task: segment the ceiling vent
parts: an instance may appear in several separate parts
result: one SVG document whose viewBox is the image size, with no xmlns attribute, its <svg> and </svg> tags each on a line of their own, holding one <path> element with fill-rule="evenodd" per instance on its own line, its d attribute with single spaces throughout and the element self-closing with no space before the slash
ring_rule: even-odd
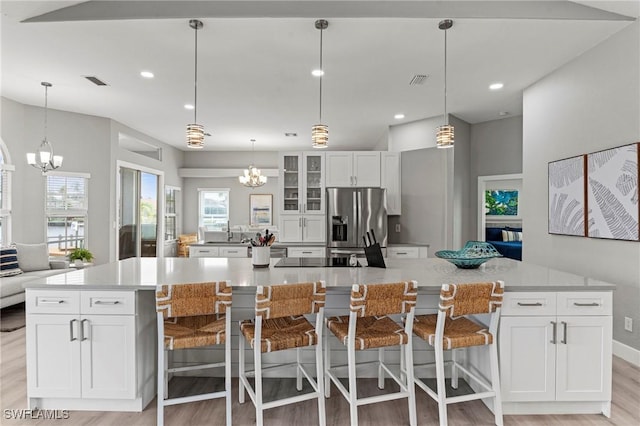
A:
<svg viewBox="0 0 640 426">
<path fill-rule="evenodd" d="M 416 85 L 420 85 L 424 84 L 428 77 L 428 75 L 418 74 L 417 74 L 413 76 L 409 83 L 410 86 Z"/>
<path fill-rule="evenodd" d="M 98 86 L 107 86 L 107 83 L 104 82 L 98 78 L 94 76 L 84 76 L 84 78 Z"/>
</svg>

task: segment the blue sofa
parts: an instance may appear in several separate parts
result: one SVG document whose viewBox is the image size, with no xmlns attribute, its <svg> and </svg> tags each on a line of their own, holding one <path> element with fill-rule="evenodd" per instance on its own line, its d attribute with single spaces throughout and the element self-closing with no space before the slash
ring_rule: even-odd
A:
<svg viewBox="0 0 640 426">
<path fill-rule="evenodd" d="M 522 259 L 522 241 L 503 241 L 502 236 L 502 231 L 505 230 L 522 232 L 522 228 L 502 227 L 485 227 L 485 241 L 491 243 L 499 253 L 506 257 L 521 261 Z"/>
</svg>

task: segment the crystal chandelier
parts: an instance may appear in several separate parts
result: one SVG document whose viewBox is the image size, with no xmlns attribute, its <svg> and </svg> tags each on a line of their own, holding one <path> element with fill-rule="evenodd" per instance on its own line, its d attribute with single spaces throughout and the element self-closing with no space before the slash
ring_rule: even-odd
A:
<svg viewBox="0 0 640 426">
<path fill-rule="evenodd" d="M 448 19 L 440 21 L 438 27 L 444 31 L 444 114 L 445 124 L 437 128 L 436 143 L 437 148 L 450 148 L 454 146 L 454 127 L 449 124 L 447 109 L 447 30 L 451 28 L 453 24 L 453 20 Z"/>
<path fill-rule="evenodd" d="M 46 174 L 47 172 L 58 168 L 62 165 L 63 157 L 59 155 L 54 155 L 53 147 L 47 138 L 48 97 L 48 88 L 53 86 L 52 84 L 47 82 L 41 82 L 41 85 L 45 87 L 45 97 L 44 120 L 44 138 L 39 147 L 36 153 L 26 153 L 28 164 L 36 168 L 41 170 L 42 174 Z"/>
<path fill-rule="evenodd" d="M 322 124 L 322 80 L 324 72 L 322 61 L 323 46 L 322 41 L 323 30 L 328 27 L 328 21 L 323 19 L 315 20 L 315 28 L 320 30 L 320 57 L 319 88 L 319 124 L 312 126 L 312 148 L 328 148 L 328 125 Z"/>
<path fill-rule="evenodd" d="M 200 149 L 204 147 L 204 139 L 205 135 L 204 128 L 201 124 L 197 124 L 197 73 L 198 69 L 197 56 L 197 34 L 199 29 L 203 28 L 203 23 L 195 19 L 189 20 L 189 25 L 195 32 L 195 50 L 194 83 L 194 119 L 192 124 L 187 124 L 186 133 L 187 141 L 187 145 L 189 148 Z"/>
<path fill-rule="evenodd" d="M 244 174 L 238 178 L 240 183 L 245 186 L 250 187 L 258 187 L 264 185 L 267 181 L 267 177 L 261 175 L 261 171 L 253 165 L 254 159 L 254 151 L 255 139 L 251 139 L 252 145 L 252 164 L 248 168 L 244 170 Z"/>
</svg>

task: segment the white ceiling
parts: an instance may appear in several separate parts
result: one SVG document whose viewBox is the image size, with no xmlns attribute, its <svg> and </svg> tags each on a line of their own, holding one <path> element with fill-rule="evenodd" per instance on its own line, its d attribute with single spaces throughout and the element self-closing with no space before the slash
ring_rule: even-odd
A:
<svg viewBox="0 0 640 426">
<path fill-rule="evenodd" d="M 49 107 L 111 118 L 185 151 L 184 129 L 194 116 L 182 106 L 193 101 L 194 32 L 188 25 L 188 18 L 197 17 L 205 23 L 199 37 L 198 120 L 212 135 L 206 139 L 206 150 L 251 150 L 250 139 L 256 138 L 256 150 L 293 150 L 310 148 L 310 127 L 318 121 L 319 79 L 310 75 L 319 62 L 319 31 L 313 26 L 317 17 L 330 20 L 324 36 L 323 119 L 330 129 L 330 149 L 369 149 L 386 137 L 388 126 L 443 114 L 443 32 L 436 27 L 443 17 L 454 18 L 454 26 L 448 33 L 448 111 L 471 124 L 500 118 L 499 112 L 521 115 L 523 89 L 628 25 L 637 15 L 638 0 L 622 2 L 515 1 L 491 2 L 474 1 L 428 2 L 406 1 L 260 1 L 157 1 L 102 2 L 2 1 L 2 96 L 27 104 L 43 106 L 42 81 L 50 81 Z M 424 86 L 408 86 L 413 74 L 429 74 Z M 96 76 L 109 84 L 104 87 L 94 86 L 82 76 Z M 506 85 L 501 91 L 490 92 L 487 85 L 498 80 Z M 149 81 L 138 76 L 141 70 L 151 70 L 156 77 Z M 395 113 L 405 113 L 404 121 L 393 120 Z M 285 138 L 284 132 L 297 132 L 298 138 Z"/>
</svg>

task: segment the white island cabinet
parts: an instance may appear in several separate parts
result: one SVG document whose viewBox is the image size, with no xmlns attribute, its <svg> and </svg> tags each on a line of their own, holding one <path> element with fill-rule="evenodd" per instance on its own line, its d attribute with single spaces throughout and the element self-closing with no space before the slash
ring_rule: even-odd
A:
<svg viewBox="0 0 640 426">
<path fill-rule="evenodd" d="M 418 284 L 417 313 L 429 313 L 437 309 L 440 286 L 446 282 L 472 283 L 500 280 L 505 281 L 505 296 L 499 331 L 500 371 L 504 414 L 610 413 L 612 352 L 612 284 L 565 272 L 504 258 L 493 259 L 474 270 L 459 269 L 440 258 L 386 258 L 386 268 L 350 267 L 328 268 L 317 267 L 275 268 L 278 259 L 272 259 L 269 269 L 253 270 L 251 258 L 225 258 L 133 258 L 83 269 L 27 282 L 27 390 L 30 407 L 87 410 L 141 410 L 153 398 L 155 377 L 155 322 L 154 291 L 157 284 L 192 283 L 226 279 L 233 287 L 234 299 L 232 314 L 234 322 L 250 317 L 254 311 L 256 286 L 324 280 L 327 286 L 326 315 L 338 315 L 348 309 L 350 288 L 353 283 L 367 284 L 416 280 Z M 488 360 L 470 348 L 468 363 L 484 374 L 488 373 Z M 427 362 L 433 359 L 433 352 L 425 347 L 414 347 L 414 358 Z M 185 355 L 184 363 L 196 362 L 202 351 L 192 351 Z M 223 350 L 210 349 L 214 360 L 223 359 Z M 363 373 L 363 377 L 377 377 L 375 368 Z M 398 353 L 389 353 L 389 360 L 399 359 Z M 266 359 L 265 365 L 279 361 Z M 236 326 L 232 339 L 238 339 Z"/>
<path fill-rule="evenodd" d="M 610 417 L 612 353 L 612 292 L 525 292 L 521 293 L 505 293 L 499 338 L 503 408 L 505 414 L 533 414 L 545 412 L 569 413 L 576 408 L 576 402 L 580 402 L 585 410 L 603 413 Z"/>
<path fill-rule="evenodd" d="M 43 409 L 70 409 L 132 411 L 141 411 L 155 395 L 155 358 L 153 349 L 155 340 L 153 303 L 153 292 L 85 290 L 27 289 L 26 296 L 27 326 L 26 335 L 27 359 L 27 388 L 29 407 Z"/>
</svg>

